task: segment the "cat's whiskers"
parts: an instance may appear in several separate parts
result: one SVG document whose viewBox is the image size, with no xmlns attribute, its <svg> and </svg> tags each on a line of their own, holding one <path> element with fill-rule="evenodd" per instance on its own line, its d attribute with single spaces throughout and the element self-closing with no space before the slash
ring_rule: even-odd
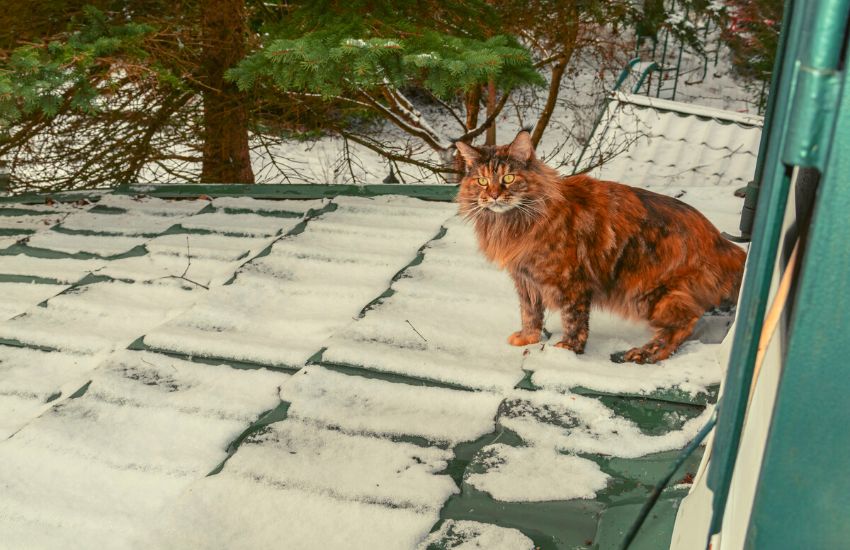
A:
<svg viewBox="0 0 850 550">
<path fill-rule="evenodd" d="M 472 204 L 471 208 L 467 209 L 464 215 L 464 219 L 471 221 L 476 221 L 487 208 L 487 205 L 477 204 Z"/>
<path fill-rule="evenodd" d="M 529 200 L 520 198 L 513 206 L 525 217 L 529 219 L 529 221 L 534 221 L 538 218 L 544 215 L 545 212 L 540 203 L 539 199 L 533 200 Z"/>
</svg>

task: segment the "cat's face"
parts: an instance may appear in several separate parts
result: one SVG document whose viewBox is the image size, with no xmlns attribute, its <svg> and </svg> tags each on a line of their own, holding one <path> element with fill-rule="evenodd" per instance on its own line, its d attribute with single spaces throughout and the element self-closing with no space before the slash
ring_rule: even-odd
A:
<svg viewBox="0 0 850 550">
<path fill-rule="evenodd" d="M 476 218 L 483 213 L 505 214 L 510 212 L 521 213 L 530 216 L 536 212 L 538 202 L 537 181 L 528 166 L 533 159 L 533 149 L 528 132 L 522 131 L 510 145 L 476 148 L 460 142 L 456 145 L 466 164 L 466 174 L 461 181 L 458 198 L 463 213 L 472 218 Z"/>
</svg>

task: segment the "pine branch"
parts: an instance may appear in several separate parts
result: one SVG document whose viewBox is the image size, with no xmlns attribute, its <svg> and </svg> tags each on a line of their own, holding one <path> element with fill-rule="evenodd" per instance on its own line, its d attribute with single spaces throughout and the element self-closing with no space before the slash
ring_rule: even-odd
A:
<svg viewBox="0 0 850 550">
<path fill-rule="evenodd" d="M 444 150 L 449 146 L 445 146 L 437 136 L 432 135 L 424 129 L 416 126 L 414 122 L 406 120 L 400 115 L 382 104 L 370 95 L 365 90 L 359 89 L 359 93 L 364 97 L 367 103 L 382 114 L 402 130 L 425 141 L 429 146 L 438 151 Z"/>
<path fill-rule="evenodd" d="M 446 102 L 442 100 L 437 96 L 429 90 L 428 92 L 429 96 L 446 110 L 458 123 L 466 131 L 466 125 L 457 112 Z"/>
<path fill-rule="evenodd" d="M 457 170 L 419 160 L 407 156 L 394 153 L 384 148 L 378 141 L 355 134 L 350 133 L 343 130 L 338 130 L 340 135 L 373 151 L 392 161 L 400 162 L 420 167 L 428 170 L 437 174 L 457 174 Z"/>
</svg>

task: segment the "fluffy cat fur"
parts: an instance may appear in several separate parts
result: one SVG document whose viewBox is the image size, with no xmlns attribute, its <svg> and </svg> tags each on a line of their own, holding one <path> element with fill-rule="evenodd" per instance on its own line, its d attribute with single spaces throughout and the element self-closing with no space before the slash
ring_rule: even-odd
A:
<svg viewBox="0 0 850 550">
<path fill-rule="evenodd" d="M 529 133 L 522 130 L 510 145 L 477 148 L 458 141 L 456 145 L 467 167 L 457 197 L 460 212 L 473 222 L 480 248 L 489 260 L 508 271 L 514 280 L 519 297 L 522 327 L 508 338 L 510 345 L 521 346 L 539 342 L 545 309 L 560 311 L 564 337 L 555 345 L 582 354 L 588 337 L 590 307 L 597 306 L 613 310 L 626 317 L 647 320 L 656 333 L 646 345 L 611 355 L 616 362 L 652 363 L 668 358 L 692 332 L 701 314 L 714 307 L 733 304 L 737 299 L 746 253 L 720 235 L 717 229 L 697 210 L 674 198 L 612 182 L 596 180 L 585 175 L 563 177 L 536 158 Z"/>
</svg>

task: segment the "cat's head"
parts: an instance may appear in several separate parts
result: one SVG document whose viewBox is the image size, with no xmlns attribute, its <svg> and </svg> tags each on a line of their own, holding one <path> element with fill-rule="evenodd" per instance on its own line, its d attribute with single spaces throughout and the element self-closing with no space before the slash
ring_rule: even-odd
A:
<svg viewBox="0 0 850 550">
<path fill-rule="evenodd" d="M 465 173 L 460 183 L 458 198 L 461 213 L 472 219 L 494 216 L 516 216 L 531 220 L 542 214 L 542 209 L 554 171 L 536 159 L 531 137 L 528 131 L 519 132 L 509 145 L 474 147 L 462 142 L 457 142 L 456 146 L 465 163 Z"/>
</svg>

